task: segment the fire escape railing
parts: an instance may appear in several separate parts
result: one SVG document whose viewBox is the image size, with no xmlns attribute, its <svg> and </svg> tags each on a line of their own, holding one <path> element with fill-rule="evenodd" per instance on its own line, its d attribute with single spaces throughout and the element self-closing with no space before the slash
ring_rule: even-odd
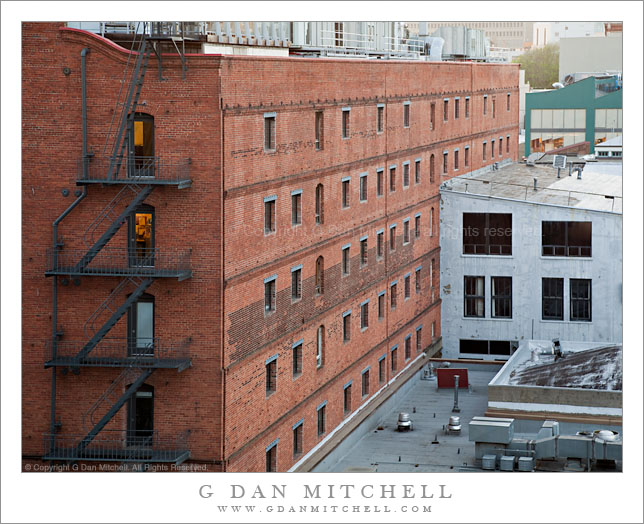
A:
<svg viewBox="0 0 644 524">
<path fill-rule="evenodd" d="M 92 157 L 78 160 L 77 179 L 78 184 L 98 183 L 103 184 L 129 184 L 133 183 L 159 185 L 176 185 L 181 189 L 191 186 L 190 171 L 191 162 L 189 159 L 183 160 L 172 160 L 161 157 L 134 157 L 125 158 L 119 163 L 114 165 L 110 172 L 110 167 L 113 163 L 110 157 Z"/>
</svg>

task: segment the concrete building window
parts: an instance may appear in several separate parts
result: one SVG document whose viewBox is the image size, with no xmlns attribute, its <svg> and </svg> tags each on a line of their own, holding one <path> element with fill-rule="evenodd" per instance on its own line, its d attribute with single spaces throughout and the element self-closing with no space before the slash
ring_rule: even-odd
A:
<svg viewBox="0 0 644 524">
<path fill-rule="evenodd" d="M 316 353 L 316 364 L 317 368 L 321 368 L 324 363 L 325 333 L 325 327 L 322 325 L 317 328 Z"/>
<path fill-rule="evenodd" d="M 342 191 L 342 208 L 348 208 L 350 205 L 350 177 L 346 177 L 341 180 L 342 187 L 341 185 Z"/>
<path fill-rule="evenodd" d="M 390 226 L 390 251 L 395 251 L 395 246 L 396 226 L 395 224 Z"/>
<path fill-rule="evenodd" d="M 292 285 L 292 301 L 294 302 L 300 300 L 302 297 L 302 264 L 291 269 Z"/>
<path fill-rule="evenodd" d="M 417 294 L 420 293 L 421 289 L 421 267 L 417 267 L 415 271 L 415 290 Z"/>
<path fill-rule="evenodd" d="M 360 259 L 361 267 L 367 265 L 368 261 L 368 237 L 364 237 L 360 239 Z"/>
<path fill-rule="evenodd" d="M 421 232 L 421 215 L 420 213 L 415 215 L 415 238 L 420 238 Z"/>
<path fill-rule="evenodd" d="M 459 98 L 455 98 L 454 103 L 454 118 L 455 120 L 459 118 L 459 110 L 460 100 Z"/>
<path fill-rule="evenodd" d="M 264 230 L 265 236 L 276 232 L 276 196 L 273 196 L 264 198 Z"/>
<path fill-rule="evenodd" d="M 421 180 L 421 160 L 416 158 L 415 163 L 415 184 L 419 184 Z"/>
<path fill-rule="evenodd" d="M 265 361 L 265 383 L 266 395 L 267 397 L 271 395 L 276 392 L 277 370 L 277 355 L 275 355 Z"/>
<path fill-rule="evenodd" d="M 461 339 L 459 342 L 459 350 L 461 354 L 495 355 L 509 356 L 518 348 L 518 341 L 486 340 L 479 340 Z"/>
<path fill-rule="evenodd" d="M 385 291 L 383 291 L 378 294 L 378 319 L 380 320 L 384 319 L 385 313 Z"/>
<path fill-rule="evenodd" d="M 409 360 L 411 357 L 411 334 L 409 334 L 405 337 L 404 342 L 404 357 L 405 361 Z"/>
<path fill-rule="evenodd" d="M 344 386 L 343 391 L 343 409 L 345 415 L 349 414 L 352 410 L 352 402 L 351 404 L 352 396 L 352 383 L 350 382 Z"/>
<path fill-rule="evenodd" d="M 491 277 L 492 289 L 492 318 L 512 318 L 512 277 Z"/>
<path fill-rule="evenodd" d="M 464 317 L 477 317 L 481 318 L 485 316 L 485 278 L 482 276 L 464 276 Z"/>
<path fill-rule="evenodd" d="M 361 330 L 364 330 L 368 328 L 369 324 L 368 309 L 369 311 L 369 301 L 367 300 L 361 304 Z"/>
<path fill-rule="evenodd" d="M 487 143 L 485 140 L 482 145 L 482 160 L 485 161 L 486 161 L 487 151 Z"/>
<path fill-rule="evenodd" d="M 435 128 L 435 108 L 436 104 L 431 102 L 430 107 L 430 130 L 434 130 Z"/>
<path fill-rule="evenodd" d="M 409 225 L 410 219 L 408 218 L 403 220 L 403 245 L 409 244 L 410 240 L 410 236 Z"/>
<path fill-rule="evenodd" d="M 403 127 L 405 128 L 409 128 L 410 126 L 410 102 L 404 102 L 403 105 Z"/>
<path fill-rule="evenodd" d="M 465 118 L 467 119 L 469 118 L 470 110 L 470 99 L 471 98 L 467 97 L 465 99 Z"/>
<path fill-rule="evenodd" d="M 360 188 L 359 186 L 360 194 L 360 202 L 367 202 L 368 196 L 368 178 L 367 173 L 364 173 L 360 175 Z"/>
<path fill-rule="evenodd" d="M 549 256 L 578 257 L 592 257 L 592 222 L 574 222 L 552 221 L 542 221 L 542 256 Z"/>
<path fill-rule="evenodd" d="M 277 472 L 277 441 L 266 448 L 266 472 Z"/>
<path fill-rule="evenodd" d="M 317 428 L 318 438 L 326 433 L 326 401 L 322 405 L 317 408 Z"/>
<path fill-rule="evenodd" d="M 303 450 L 303 421 L 299 421 L 293 428 L 293 456 L 295 460 L 302 454 Z"/>
<path fill-rule="evenodd" d="M 386 355 L 384 355 L 379 358 L 378 365 L 378 375 L 379 383 L 383 385 L 386 381 Z"/>
<path fill-rule="evenodd" d="M 563 278 L 542 278 L 542 320 L 563 320 L 564 316 L 563 309 Z"/>
<path fill-rule="evenodd" d="M 370 371 L 368 368 L 362 372 L 361 375 L 361 389 L 362 397 L 364 398 L 369 395 L 370 383 L 369 385 Z"/>
<path fill-rule="evenodd" d="M 276 113 L 264 113 L 264 150 L 268 152 L 274 152 L 276 148 Z"/>
<path fill-rule="evenodd" d="M 342 138 L 347 140 L 350 136 L 350 108 L 342 108 Z"/>
<path fill-rule="evenodd" d="M 396 345 L 391 348 L 390 354 L 390 358 L 391 370 L 392 374 L 396 373 L 397 369 L 398 369 L 397 356 L 397 352 L 398 346 Z"/>
<path fill-rule="evenodd" d="M 454 151 L 454 169 L 456 172 L 459 168 L 459 151 L 460 150 L 456 149 Z"/>
<path fill-rule="evenodd" d="M 381 169 L 377 169 L 376 176 L 377 174 L 377 197 L 379 197 L 383 196 L 384 192 L 384 169 L 380 168 Z"/>
<path fill-rule="evenodd" d="M 347 342 L 350 341 L 351 335 L 351 309 L 343 314 L 343 342 Z"/>
<path fill-rule="evenodd" d="M 570 321 L 586 321 L 590 322 L 592 319 L 591 295 L 592 281 L 589 279 L 570 279 Z"/>
<path fill-rule="evenodd" d="M 342 273 L 344 277 L 350 274 L 350 244 L 342 247 Z"/>
<path fill-rule="evenodd" d="M 422 350 L 422 326 L 419 326 L 416 330 L 416 350 L 419 354 Z"/>
<path fill-rule="evenodd" d="M 443 104 L 443 121 L 446 122 L 448 121 L 449 111 L 449 101 L 448 99 L 444 99 Z"/>
<path fill-rule="evenodd" d="M 430 157 L 430 184 L 434 184 L 435 174 L 435 156 L 433 153 Z"/>
<path fill-rule="evenodd" d="M 316 189 L 315 220 L 316 224 L 324 224 L 324 188 L 322 184 L 317 184 Z"/>
<path fill-rule="evenodd" d="M 396 189 L 396 167 L 392 165 L 389 169 L 390 179 L 390 192 L 394 192 Z"/>
<path fill-rule="evenodd" d="M 411 294 L 411 274 L 408 274 L 404 276 L 404 299 L 406 300 L 410 298 Z"/>
<path fill-rule="evenodd" d="M 488 99 L 488 95 L 484 95 L 483 100 L 483 115 L 487 115 Z"/>
<path fill-rule="evenodd" d="M 298 190 L 291 193 L 292 207 L 292 224 L 293 226 L 302 224 L 302 191 Z"/>
<path fill-rule="evenodd" d="M 442 171 L 444 175 L 448 174 L 448 153 L 449 152 L 445 151 L 443 153 L 443 171 Z"/>
<path fill-rule="evenodd" d="M 265 289 L 265 313 L 269 314 L 274 312 L 276 308 L 276 276 L 272 276 L 274 277 L 270 277 L 264 281 Z"/>
<path fill-rule="evenodd" d="M 586 140 L 586 109 L 531 109 L 530 114 L 530 152 L 545 152 L 555 149 L 583 142 Z"/>
<path fill-rule="evenodd" d="M 384 230 L 379 230 L 377 233 L 377 254 L 376 252 L 377 259 L 382 259 L 384 256 Z"/>
<path fill-rule="evenodd" d="M 303 340 L 301 340 L 292 345 L 292 374 L 294 379 L 298 377 L 302 374 L 302 366 L 303 350 L 302 352 L 303 344 Z"/>
<path fill-rule="evenodd" d="M 377 107 L 377 133 L 382 133 L 384 130 L 384 104 L 379 104 Z"/>
<path fill-rule="evenodd" d="M 316 261 L 315 286 L 315 291 L 318 296 L 324 293 L 324 258 L 321 256 L 319 256 Z"/>
<path fill-rule="evenodd" d="M 315 111 L 315 146 L 316 150 L 323 150 L 323 132 L 324 128 L 323 117 L 323 111 Z"/>
<path fill-rule="evenodd" d="M 409 162 L 405 162 L 404 164 L 403 162 L 403 188 L 408 188 L 410 184 L 410 164 Z"/>
<path fill-rule="evenodd" d="M 463 213 L 463 254 L 490 255 L 500 255 L 507 256 L 512 255 L 512 215 L 499 213 Z"/>
<path fill-rule="evenodd" d="M 464 150 L 464 166 L 465 168 L 469 167 L 469 154 L 470 150 L 469 146 L 466 146 Z"/>
<path fill-rule="evenodd" d="M 397 306 L 397 281 L 394 281 L 394 282 L 390 284 L 390 310 L 395 310 Z"/>
</svg>

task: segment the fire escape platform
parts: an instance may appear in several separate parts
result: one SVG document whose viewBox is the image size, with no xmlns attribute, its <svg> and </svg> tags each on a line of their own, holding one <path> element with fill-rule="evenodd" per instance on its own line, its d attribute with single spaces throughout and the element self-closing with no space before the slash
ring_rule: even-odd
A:
<svg viewBox="0 0 644 524">
<path fill-rule="evenodd" d="M 103 357 L 87 357 L 81 358 L 60 356 L 52 360 L 45 362 L 45 368 L 58 367 L 67 367 L 71 368 L 82 367 L 104 367 L 121 368 L 132 367 L 143 368 L 166 369 L 176 369 L 180 372 L 190 367 L 192 363 L 190 358 L 160 358 L 150 357 L 146 358 L 138 357 L 125 357 L 121 358 Z"/>
<path fill-rule="evenodd" d="M 81 452 L 77 452 L 74 447 L 69 448 L 56 448 L 42 456 L 42 460 L 62 461 L 73 460 L 111 462 L 136 463 L 144 462 L 147 463 L 173 463 L 178 465 L 190 458 L 190 450 L 157 450 L 145 448 L 135 449 L 121 449 L 117 448 L 111 449 L 102 449 L 98 451 L 90 450 L 85 450 Z"/>
</svg>

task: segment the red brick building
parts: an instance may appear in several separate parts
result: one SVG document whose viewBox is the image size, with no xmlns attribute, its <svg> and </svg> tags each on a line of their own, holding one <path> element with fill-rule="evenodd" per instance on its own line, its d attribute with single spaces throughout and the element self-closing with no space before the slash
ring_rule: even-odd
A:
<svg viewBox="0 0 644 524">
<path fill-rule="evenodd" d="M 439 183 L 447 179 L 518 155 L 518 65 L 378 60 L 253 57 L 187 54 L 184 80 L 179 56 L 162 55 L 161 70 L 154 52 L 146 59 L 99 36 L 54 24 L 24 23 L 22 47 L 23 75 L 23 461 L 50 460 L 199 463 L 214 471 L 288 470 L 421 354 L 440 350 L 439 235 Z M 138 94 L 123 73 L 138 66 L 145 74 Z"/>
</svg>

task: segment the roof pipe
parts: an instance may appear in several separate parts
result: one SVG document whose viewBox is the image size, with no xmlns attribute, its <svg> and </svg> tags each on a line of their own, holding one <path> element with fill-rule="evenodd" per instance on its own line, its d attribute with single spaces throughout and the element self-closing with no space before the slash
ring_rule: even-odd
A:
<svg viewBox="0 0 644 524">
<path fill-rule="evenodd" d="M 83 173 L 83 178 L 87 180 L 88 174 L 88 166 L 89 158 L 87 144 L 87 101 L 86 78 L 86 55 L 90 52 L 90 48 L 83 48 L 81 52 L 81 73 L 82 95 L 82 151 Z"/>
</svg>

